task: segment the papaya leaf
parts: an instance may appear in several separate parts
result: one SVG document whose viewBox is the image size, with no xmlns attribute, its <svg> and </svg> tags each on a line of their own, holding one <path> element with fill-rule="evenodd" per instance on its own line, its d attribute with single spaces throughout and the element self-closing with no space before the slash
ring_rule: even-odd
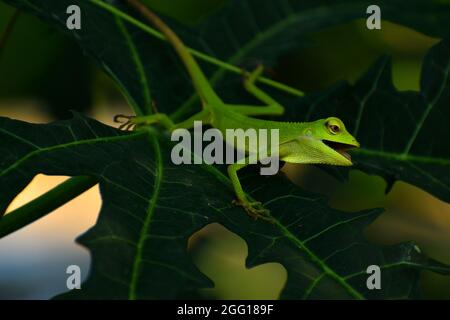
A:
<svg viewBox="0 0 450 320">
<path fill-rule="evenodd" d="M 420 269 L 427 269 L 449 274 L 450 268 L 427 258 L 411 243 L 384 248 L 368 243 L 362 235 L 363 228 L 377 217 L 382 210 L 374 209 L 352 214 L 337 211 L 328 207 L 324 197 L 301 190 L 283 177 L 262 177 L 250 171 L 245 175 L 246 188 L 271 211 L 277 222 L 254 221 L 241 209 L 230 204 L 234 195 L 227 178 L 214 168 L 206 165 L 175 166 L 170 159 L 171 148 L 166 137 L 152 130 L 125 133 L 75 113 L 74 119 L 41 125 L 31 124 L 0 117 L 0 150 L 4 156 L 0 164 L 0 208 L 4 209 L 36 174 L 80 176 L 90 176 L 99 181 L 102 200 L 102 208 L 96 225 L 77 240 L 92 252 L 91 274 L 81 290 L 75 290 L 58 297 L 85 299 L 146 299 L 175 298 L 184 292 L 213 285 L 194 265 L 187 251 L 188 238 L 207 224 L 217 222 L 244 238 L 249 245 L 248 267 L 271 261 L 280 262 L 287 270 L 289 278 L 281 297 L 288 299 L 313 298 L 406 298 L 419 296 L 418 283 Z M 369 290 L 366 284 L 368 265 L 379 265 L 383 273 L 381 290 Z"/>
<path fill-rule="evenodd" d="M 167 44 L 144 31 L 143 27 L 123 21 L 121 14 L 128 14 L 140 20 L 140 16 L 128 8 L 123 1 L 79 0 L 3 0 L 8 3 L 36 15 L 72 35 L 83 49 L 116 81 L 132 105 L 143 113 L 152 113 L 152 100 L 156 101 L 159 112 L 176 112 L 173 117 L 180 120 L 200 107 L 188 77 L 174 52 Z M 331 2 L 324 0 L 299 1 L 293 0 L 231 0 L 226 2 L 223 8 L 193 28 L 188 28 L 166 18 L 170 25 L 188 45 L 212 57 L 218 58 L 229 64 L 245 65 L 248 60 L 257 60 L 268 64 L 290 48 L 301 46 L 306 35 L 321 29 L 360 18 L 367 18 L 366 9 L 373 2 L 363 0 Z M 450 7 L 444 3 L 416 0 L 406 2 L 401 0 L 387 0 L 376 3 L 382 8 L 382 18 L 408 26 L 435 37 L 447 37 L 450 33 L 447 20 L 450 13 Z M 82 29 L 70 31 L 66 28 L 67 13 L 65 9 L 70 5 L 79 5 L 82 13 Z M 212 83 L 220 90 L 226 80 L 227 70 L 208 64 L 202 64 Z"/>
<path fill-rule="evenodd" d="M 449 120 L 450 116 L 450 40 L 443 40 L 430 49 L 423 62 L 420 92 L 407 91 L 399 92 L 392 83 L 390 58 L 386 57 L 380 58 L 361 79 L 353 85 L 341 83 L 326 91 L 309 95 L 296 104 L 290 104 L 285 117 L 291 121 L 308 121 L 333 115 L 337 116 L 344 120 L 348 128 L 358 139 L 362 147 L 352 153 L 357 168 L 367 172 L 383 176 L 389 181 L 401 180 L 417 186 L 447 202 L 450 202 L 450 150 L 447 139 L 450 134 Z M 341 175 L 345 175 L 344 169 L 327 168 Z"/>
</svg>

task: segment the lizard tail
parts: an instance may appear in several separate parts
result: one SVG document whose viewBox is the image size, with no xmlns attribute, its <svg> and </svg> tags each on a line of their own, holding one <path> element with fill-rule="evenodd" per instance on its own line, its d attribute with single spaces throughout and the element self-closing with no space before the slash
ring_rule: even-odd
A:
<svg viewBox="0 0 450 320">
<path fill-rule="evenodd" d="M 221 102 L 220 98 L 217 95 L 203 72 L 196 61 L 182 41 L 159 17 L 146 6 L 138 0 L 128 0 L 126 1 L 163 34 L 168 42 L 172 45 L 184 64 L 193 82 L 194 86 L 204 105 L 214 105 L 216 101 Z"/>
</svg>

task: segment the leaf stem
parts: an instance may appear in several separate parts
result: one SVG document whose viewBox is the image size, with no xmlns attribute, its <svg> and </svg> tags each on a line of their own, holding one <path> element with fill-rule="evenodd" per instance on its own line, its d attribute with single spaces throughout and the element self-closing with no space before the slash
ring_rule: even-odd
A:
<svg viewBox="0 0 450 320">
<path fill-rule="evenodd" d="M 1 218 L 0 219 L 0 239 L 43 217 L 73 199 L 80 195 L 97 184 L 97 180 L 91 177 L 86 176 L 72 177 L 51 190 Z"/>
<path fill-rule="evenodd" d="M 90 2 L 104 9 L 137 27 L 156 38 L 166 41 L 165 36 L 151 27 L 116 8 L 106 3 L 99 0 L 90 0 Z M 239 74 L 243 74 L 247 71 L 243 69 L 225 62 L 221 60 L 191 48 L 187 48 L 192 55 L 204 61 L 215 65 L 231 72 Z M 261 76 L 257 78 L 259 82 L 293 95 L 301 97 L 305 95 L 303 92 L 297 89 L 265 77 Z"/>
</svg>

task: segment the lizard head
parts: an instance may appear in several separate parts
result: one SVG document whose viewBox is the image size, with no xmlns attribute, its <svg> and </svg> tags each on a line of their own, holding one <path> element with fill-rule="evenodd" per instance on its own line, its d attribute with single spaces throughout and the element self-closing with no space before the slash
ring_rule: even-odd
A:
<svg viewBox="0 0 450 320">
<path fill-rule="evenodd" d="M 352 135 L 347 130 L 344 124 L 340 119 L 334 117 L 330 117 L 326 119 L 322 119 L 309 123 L 303 123 L 300 135 L 293 140 L 288 141 L 285 145 L 280 145 L 280 153 L 282 149 L 287 150 L 286 155 L 281 157 L 281 160 L 292 163 L 316 163 L 343 166 L 352 166 L 351 156 L 347 151 L 353 148 L 358 148 L 360 145 Z"/>
</svg>

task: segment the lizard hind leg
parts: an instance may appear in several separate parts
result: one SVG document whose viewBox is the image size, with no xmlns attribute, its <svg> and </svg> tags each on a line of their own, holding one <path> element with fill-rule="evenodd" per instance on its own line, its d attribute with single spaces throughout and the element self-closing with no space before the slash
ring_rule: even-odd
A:
<svg viewBox="0 0 450 320">
<path fill-rule="evenodd" d="M 259 65 L 255 70 L 251 72 L 244 75 L 244 86 L 247 91 L 256 98 L 260 101 L 266 105 L 260 106 L 238 105 L 227 105 L 227 107 L 232 109 L 233 111 L 244 115 L 251 116 L 282 115 L 284 112 L 284 107 L 262 90 L 255 85 L 256 79 L 262 74 L 264 69 L 262 65 Z"/>
</svg>

